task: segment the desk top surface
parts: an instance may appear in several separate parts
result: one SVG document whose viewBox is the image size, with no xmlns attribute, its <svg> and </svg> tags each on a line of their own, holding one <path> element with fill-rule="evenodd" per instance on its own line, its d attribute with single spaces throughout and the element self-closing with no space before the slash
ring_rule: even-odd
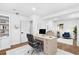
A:
<svg viewBox="0 0 79 59">
<path fill-rule="evenodd" d="M 55 36 L 51 36 L 45 35 L 37 34 L 39 35 L 35 35 L 35 37 L 46 39 L 52 39 L 57 38 Z"/>
</svg>

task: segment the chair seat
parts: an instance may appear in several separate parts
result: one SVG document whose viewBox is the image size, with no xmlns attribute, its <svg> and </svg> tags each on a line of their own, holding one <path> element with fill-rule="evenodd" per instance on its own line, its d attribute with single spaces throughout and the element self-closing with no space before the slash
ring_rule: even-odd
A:
<svg viewBox="0 0 79 59">
<path fill-rule="evenodd" d="M 31 47 L 36 48 L 38 47 L 40 43 L 38 42 L 28 42 Z"/>
</svg>

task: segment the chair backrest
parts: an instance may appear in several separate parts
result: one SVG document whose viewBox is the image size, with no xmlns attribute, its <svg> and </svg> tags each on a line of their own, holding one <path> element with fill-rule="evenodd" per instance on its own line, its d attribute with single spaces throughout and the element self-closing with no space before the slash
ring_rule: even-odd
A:
<svg viewBox="0 0 79 59">
<path fill-rule="evenodd" d="M 32 43 L 34 42 L 34 39 L 32 34 L 27 34 L 28 41 Z"/>
</svg>

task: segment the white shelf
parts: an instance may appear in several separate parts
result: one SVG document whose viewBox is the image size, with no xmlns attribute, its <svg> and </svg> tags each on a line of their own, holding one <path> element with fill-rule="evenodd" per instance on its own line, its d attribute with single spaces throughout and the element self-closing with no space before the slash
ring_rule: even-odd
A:
<svg viewBox="0 0 79 59">
<path fill-rule="evenodd" d="M 0 23 L 0 25 L 9 25 L 9 23 Z"/>
</svg>

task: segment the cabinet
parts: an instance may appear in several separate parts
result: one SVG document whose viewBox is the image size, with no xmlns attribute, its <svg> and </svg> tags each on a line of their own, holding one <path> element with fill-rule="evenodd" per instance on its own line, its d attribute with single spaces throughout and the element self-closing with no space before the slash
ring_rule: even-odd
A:
<svg viewBox="0 0 79 59">
<path fill-rule="evenodd" d="M 10 48 L 9 39 L 9 17 L 8 16 L 4 16 L 0 15 L 0 50 L 8 48 Z"/>
<path fill-rule="evenodd" d="M 0 50 L 8 48 L 10 48 L 10 46 L 9 37 L 5 36 L 5 37 L 0 38 Z"/>
<path fill-rule="evenodd" d="M 5 35 L 9 36 L 9 17 L 5 16 L 1 16 L 0 14 L 0 37 L 7 36 Z"/>
<path fill-rule="evenodd" d="M 56 39 L 45 39 L 44 42 L 44 53 L 48 55 L 51 55 L 56 53 L 57 51 L 57 43 Z"/>
</svg>

